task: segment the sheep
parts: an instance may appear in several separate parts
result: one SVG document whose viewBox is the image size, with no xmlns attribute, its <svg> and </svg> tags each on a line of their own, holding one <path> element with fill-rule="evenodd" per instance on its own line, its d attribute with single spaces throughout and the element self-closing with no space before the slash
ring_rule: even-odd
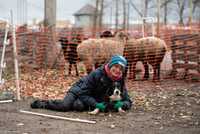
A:
<svg viewBox="0 0 200 134">
<path fill-rule="evenodd" d="M 162 40 L 156 37 L 144 37 L 146 38 L 141 38 L 136 40 L 134 39 L 127 41 L 127 43 L 125 45 L 124 52 L 123 54 L 127 60 L 128 61 L 129 77 L 131 79 L 135 78 L 135 68 L 137 61 L 142 61 L 143 64 L 145 69 L 144 79 L 148 79 L 149 77 L 149 72 L 148 63 L 152 65 L 154 71 L 153 78 L 155 80 L 160 78 L 160 65 L 164 57 L 166 52 L 168 49 L 166 43 Z"/>
<path fill-rule="evenodd" d="M 167 47 L 164 41 L 158 38 L 154 37 L 149 37 L 138 39 L 129 39 L 126 37 L 128 36 L 123 36 L 122 32 L 118 32 L 116 35 L 124 39 L 125 38 L 124 42 L 123 40 L 122 42 L 115 38 L 110 38 L 110 33 L 106 31 L 104 34 L 107 36 L 102 35 L 104 36 L 101 37 L 108 37 L 105 39 L 89 39 L 84 41 L 79 45 L 77 49 L 79 57 L 84 63 L 88 74 L 90 72 L 93 70 L 93 66 L 96 68 L 100 65 L 104 63 L 114 55 L 117 54 L 124 55 L 126 59 L 127 58 L 129 65 L 128 63 L 128 68 L 130 73 L 129 78 L 134 78 L 135 76 L 135 66 L 137 61 L 142 61 L 144 65 L 145 71 L 144 79 L 148 79 L 149 77 L 149 72 L 148 63 L 152 65 L 154 70 L 154 75 L 153 79 L 159 79 L 160 75 L 160 64 L 162 61 L 164 56 L 167 49 Z"/>
<path fill-rule="evenodd" d="M 127 37 L 124 32 L 121 31 L 113 35 L 110 31 L 104 31 L 100 37 L 102 38 L 98 39 L 89 39 L 82 42 L 77 48 L 78 56 L 80 59 L 84 64 L 86 68 L 87 73 L 90 73 L 93 69 L 98 67 L 106 62 L 114 55 L 120 54 L 121 55 L 123 54 L 124 44 L 124 43 L 127 39 Z"/>
<path fill-rule="evenodd" d="M 123 42 L 107 39 L 90 39 L 83 41 L 78 47 L 77 49 L 78 55 L 81 61 L 82 60 L 86 68 L 87 73 L 90 73 L 93 69 L 93 67 L 97 68 L 98 67 L 102 64 L 103 64 L 114 55 L 118 54 L 122 55 L 124 47 Z"/>
<path fill-rule="evenodd" d="M 71 75 L 72 64 L 74 65 L 76 73 L 76 76 L 79 76 L 77 65 L 78 56 L 77 51 L 77 47 L 80 42 L 81 42 L 80 35 L 77 35 L 72 38 L 70 40 L 64 37 L 60 38 L 60 40 L 59 40 L 61 43 L 62 48 L 65 60 L 69 63 L 69 75 Z"/>
<path fill-rule="evenodd" d="M 114 36 L 111 31 L 107 30 L 105 31 L 103 31 L 100 36 L 100 38 L 105 38 L 114 37 Z"/>
</svg>

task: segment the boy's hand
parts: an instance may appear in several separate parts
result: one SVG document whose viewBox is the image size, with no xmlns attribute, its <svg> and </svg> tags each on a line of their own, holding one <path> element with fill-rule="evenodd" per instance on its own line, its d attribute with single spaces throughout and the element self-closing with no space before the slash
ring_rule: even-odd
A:
<svg viewBox="0 0 200 134">
<path fill-rule="evenodd" d="M 114 104 L 114 108 L 117 110 L 119 110 L 121 107 L 122 109 L 123 103 L 122 101 L 118 101 Z"/>
<path fill-rule="evenodd" d="M 100 111 L 104 111 L 106 107 L 104 103 L 102 101 L 101 103 L 97 103 L 96 106 L 96 108 L 100 110 Z"/>
<path fill-rule="evenodd" d="M 99 109 L 97 108 L 96 107 L 93 111 L 89 112 L 88 113 L 88 114 L 95 115 L 99 113 Z"/>
</svg>

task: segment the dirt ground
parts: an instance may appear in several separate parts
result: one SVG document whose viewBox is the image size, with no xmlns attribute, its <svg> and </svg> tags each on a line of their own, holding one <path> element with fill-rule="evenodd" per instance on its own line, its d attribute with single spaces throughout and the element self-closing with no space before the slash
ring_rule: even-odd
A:
<svg viewBox="0 0 200 134">
<path fill-rule="evenodd" d="M 146 81 L 128 81 L 127 87 L 128 87 L 130 96 L 134 101 L 132 109 L 124 114 L 114 113 L 101 113 L 97 115 L 88 115 L 87 112 L 57 112 L 46 110 L 36 110 L 30 108 L 30 102 L 34 99 L 30 97 L 27 97 L 22 100 L 17 102 L 0 104 L 0 134 L 70 134 L 106 134 L 110 133 L 121 134 L 200 134 L 200 82 L 193 82 L 182 80 L 163 80 L 158 82 Z M 29 115 L 19 112 L 20 109 L 36 112 L 73 118 L 85 119 L 89 120 L 96 121 L 96 124 L 92 124 L 75 122 L 62 120 L 51 119 L 46 117 L 42 117 L 34 115 Z"/>
</svg>

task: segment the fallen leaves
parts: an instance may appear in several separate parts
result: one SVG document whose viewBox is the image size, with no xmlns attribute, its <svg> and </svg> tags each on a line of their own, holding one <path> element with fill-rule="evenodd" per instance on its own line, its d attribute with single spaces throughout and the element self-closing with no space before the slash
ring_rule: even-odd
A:
<svg viewBox="0 0 200 134">
<path fill-rule="evenodd" d="M 21 92 L 21 96 L 25 98 L 31 96 L 35 98 L 46 99 L 60 99 L 64 97 L 65 93 L 74 82 L 77 81 L 78 77 L 74 77 L 68 76 L 66 79 L 66 77 L 63 73 L 63 72 L 55 70 L 49 70 L 43 71 L 45 70 L 38 70 L 40 71 L 36 71 L 29 73 L 21 74 L 20 77 L 21 77 L 20 84 Z M 0 90 L 8 90 L 16 92 L 15 91 L 15 84 L 13 80 L 11 81 L 7 81 L 4 85 Z"/>
</svg>

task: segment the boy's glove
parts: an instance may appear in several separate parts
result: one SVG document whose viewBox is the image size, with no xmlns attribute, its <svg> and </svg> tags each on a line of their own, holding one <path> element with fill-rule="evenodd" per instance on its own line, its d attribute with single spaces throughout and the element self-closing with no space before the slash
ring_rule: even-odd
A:
<svg viewBox="0 0 200 134">
<path fill-rule="evenodd" d="M 100 111 L 104 111 L 106 107 L 104 103 L 102 101 L 101 103 L 97 103 L 96 106 L 96 108 L 100 110 Z"/>
<path fill-rule="evenodd" d="M 123 102 L 122 101 L 118 101 L 114 104 L 114 108 L 117 110 L 123 106 Z"/>
</svg>

